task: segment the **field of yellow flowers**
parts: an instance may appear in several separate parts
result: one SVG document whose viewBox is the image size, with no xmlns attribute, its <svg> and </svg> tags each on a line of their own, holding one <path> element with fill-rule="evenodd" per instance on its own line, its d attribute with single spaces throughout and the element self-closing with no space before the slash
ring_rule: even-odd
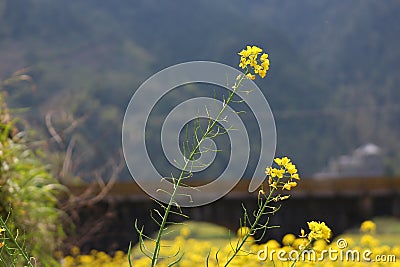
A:
<svg viewBox="0 0 400 267">
<path fill-rule="evenodd" d="M 250 238 L 243 249 L 240 256 L 236 257 L 230 266 L 291 266 L 295 260 L 297 266 L 400 266 L 400 220 L 392 218 L 377 218 L 371 221 L 364 221 L 358 229 L 352 229 L 328 242 L 322 239 L 316 241 L 309 247 L 304 247 L 308 240 L 301 237 L 300 230 L 298 234 L 285 234 L 281 240 L 270 240 L 260 245 Z M 236 234 L 230 234 L 228 230 L 222 227 L 200 222 L 188 222 L 183 225 L 176 225 L 170 228 L 174 234 L 170 239 L 162 241 L 162 249 L 161 253 L 164 258 L 158 266 L 167 266 L 181 256 L 180 262 L 176 266 L 184 267 L 188 266 L 192 267 L 205 266 L 208 258 L 208 266 L 223 266 L 226 258 L 232 251 L 232 247 L 246 229 L 241 227 Z M 119 251 L 112 256 L 103 252 L 93 251 L 87 255 L 79 255 L 79 248 L 74 248 L 69 256 L 63 257 L 62 262 L 62 267 L 83 266 L 97 266 L 101 267 L 116 266 L 129 266 L 128 257 L 125 252 Z M 134 247 L 131 257 L 133 266 L 149 266 L 151 260 L 145 257 L 138 247 Z M 152 243 L 146 241 L 145 245 L 151 250 Z"/>
</svg>

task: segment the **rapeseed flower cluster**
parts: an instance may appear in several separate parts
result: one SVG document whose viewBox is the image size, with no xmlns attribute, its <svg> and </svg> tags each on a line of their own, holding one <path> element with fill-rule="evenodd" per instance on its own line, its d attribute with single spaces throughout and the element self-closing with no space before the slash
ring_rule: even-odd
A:
<svg viewBox="0 0 400 267">
<path fill-rule="evenodd" d="M 287 156 L 282 158 L 274 158 L 275 163 L 280 167 L 277 168 L 267 167 L 265 172 L 269 177 L 268 181 L 270 187 L 275 189 L 282 188 L 282 190 L 290 190 L 294 187 L 297 186 L 297 182 L 294 180 L 300 180 L 297 168 L 291 161 Z"/>
<path fill-rule="evenodd" d="M 325 242 L 329 242 L 329 238 L 331 237 L 331 229 L 323 222 L 318 222 L 312 221 L 307 223 L 310 230 L 310 233 L 308 234 L 308 238 L 310 241 L 319 240 L 321 239 L 327 241 Z"/>
<path fill-rule="evenodd" d="M 362 223 L 360 227 L 360 231 L 366 233 L 374 233 L 376 229 L 376 225 L 373 221 L 369 220 L 367 220 Z"/>
<path fill-rule="evenodd" d="M 247 48 L 238 53 L 241 57 L 239 67 L 246 71 L 246 75 L 249 79 L 254 80 L 255 78 L 255 74 L 258 74 L 261 78 L 265 77 L 270 65 L 270 62 L 268 58 L 268 53 L 263 53 L 262 49 L 256 46 L 247 46 Z M 262 55 L 261 55 L 258 62 L 258 55 L 262 53 Z"/>
<path fill-rule="evenodd" d="M 122 251 L 117 251 L 112 257 L 104 252 L 93 250 L 88 254 L 79 255 L 74 253 L 77 249 L 76 246 L 71 253 L 74 255 L 67 256 L 61 260 L 61 267 L 90 267 L 94 266 L 103 267 L 129 267 L 129 262 L 128 264 L 127 255 Z"/>
<path fill-rule="evenodd" d="M 296 267 L 319 267 L 376 266 L 400 267 L 400 245 L 380 245 L 375 242 L 371 248 L 371 234 L 351 237 L 347 235 L 339 236 L 337 240 L 343 240 L 347 241 L 347 246 L 339 248 L 336 241 L 329 242 L 330 233 L 328 226 L 321 222 L 309 222 L 310 233 L 305 236 L 296 237 L 296 235 L 289 233 L 283 236 L 282 240 L 271 239 L 264 243 L 258 244 L 252 239 L 248 240 L 238 256 L 232 261 L 230 266 L 240 267 L 245 266 L 255 267 L 268 266 L 290 266 L 292 262 L 279 260 L 277 256 L 288 259 L 299 253 L 306 243 L 310 243 L 309 249 L 315 250 L 315 257 L 309 254 L 310 259 L 304 261 L 300 260 L 296 262 Z M 190 267 L 206 266 L 206 259 L 209 254 L 208 266 L 224 266 L 224 261 L 232 251 L 232 246 L 250 229 L 242 227 L 238 229 L 238 236 L 230 239 L 205 239 L 188 236 L 186 227 L 173 239 L 162 241 L 162 259 L 157 266 L 166 267 L 176 259 L 177 257 L 167 258 L 178 251 L 182 257 L 181 261 L 175 266 Z M 121 267 L 128 266 L 126 253 L 120 251 L 111 256 L 99 251 L 94 251 L 86 255 L 76 255 L 77 247 L 71 256 L 65 257 L 62 261 L 62 267 L 87 267 L 91 266 L 106 267 Z M 375 255 L 393 255 L 397 261 L 368 262 L 347 260 L 331 260 L 326 252 L 331 249 L 346 252 L 346 250 L 358 251 L 362 252 L 367 249 L 372 251 L 371 260 L 375 259 Z M 132 258 L 133 266 L 138 267 L 149 267 L 151 260 L 142 254 L 135 248 Z M 145 244 L 151 248 L 150 241 Z M 362 226 L 359 231 L 362 235 Z M 218 264 L 216 258 L 218 256 Z"/>
<path fill-rule="evenodd" d="M 286 234 L 282 239 L 282 244 L 285 245 L 289 246 L 293 244 L 296 239 L 296 236 L 294 234 L 288 233 L 290 234 Z"/>
<path fill-rule="evenodd" d="M 375 247 L 379 245 L 379 240 L 374 237 L 373 236 L 369 234 L 366 234 L 362 236 L 360 240 L 360 244 L 366 247 Z"/>
</svg>

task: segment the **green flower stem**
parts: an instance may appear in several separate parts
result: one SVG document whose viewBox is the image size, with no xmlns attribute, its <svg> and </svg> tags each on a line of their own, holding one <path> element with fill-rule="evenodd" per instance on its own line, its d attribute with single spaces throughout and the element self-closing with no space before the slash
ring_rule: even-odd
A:
<svg viewBox="0 0 400 267">
<path fill-rule="evenodd" d="M 158 260 L 161 247 L 161 238 L 165 228 L 170 211 L 175 202 L 175 198 L 177 190 L 183 179 L 187 170 L 189 163 L 193 158 L 200 147 L 202 143 L 208 136 L 211 132 L 226 109 L 226 108 L 231 101 L 237 90 L 246 76 L 242 75 L 239 81 L 234 84 L 232 93 L 230 93 L 220 112 L 207 129 L 200 140 L 191 152 L 188 159 L 186 160 L 182 170 L 178 179 L 177 180 L 173 190 L 168 204 L 165 211 L 155 242 L 155 246 L 152 258 L 151 266 L 154 267 Z"/>
<path fill-rule="evenodd" d="M 250 227 L 250 231 L 247 233 L 245 235 L 240 242 L 236 247 L 233 253 L 225 264 L 224 267 L 228 266 L 229 264 L 237 255 L 247 240 L 249 236 L 253 233 L 258 226 L 258 223 L 264 213 L 265 209 L 266 209 L 268 204 L 271 200 L 272 195 L 275 190 L 273 187 L 270 187 L 270 191 L 265 201 L 261 207 L 257 210 L 257 214 L 256 215 L 255 220 L 251 226 Z"/>
<path fill-rule="evenodd" d="M 34 267 L 30 260 L 30 258 L 26 252 L 20 245 L 16 239 L 13 234 L 7 226 L 5 222 L 1 216 L 0 217 L 0 222 L 1 226 L 5 231 L 9 237 L 11 237 L 12 242 L 15 244 L 18 250 L 27 263 L 29 267 Z"/>
</svg>

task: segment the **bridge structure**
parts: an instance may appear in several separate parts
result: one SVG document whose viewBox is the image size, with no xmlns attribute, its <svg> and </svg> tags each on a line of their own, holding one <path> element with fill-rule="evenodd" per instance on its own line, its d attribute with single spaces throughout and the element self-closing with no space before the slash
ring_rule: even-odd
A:
<svg viewBox="0 0 400 267">
<path fill-rule="evenodd" d="M 307 229 L 306 222 L 311 220 L 324 221 L 331 227 L 335 236 L 350 228 L 359 226 L 362 221 L 379 216 L 391 216 L 400 217 L 400 177 L 377 177 L 371 178 L 357 177 L 341 178 L 319 179 L 305 178 L 301 180 L 296 188 L 286 192 L 292 196 L 287 200 L 281 202 L 281 208 L 271 218 L 269 225 L 279 225 L 279 228 L 270 229 L 265 238 L 274 238 L 279 239 L 288 232 L 297 233 L 301 228 Z M 138 236 L 134 228 L 135 219 L 139 225 L 144 225 L 145 233 L 150 234 L 158 229 L 156 224 L 151 221 L 150 211 L 159 207 L 133 180 L 132 181 L 116 183 L 104 199 L 87 210 L 79 212 L 84 214 L 82 223 L 92 215 L 107 220 L 104 225 L 103 235 L 98 235 L 85 245 L 91 248 L 108 251 L 127 248 L 130 241 L 138 241 Z M 192 220 L 204 221 L 224 226 L 235 232 L 239 225 L 239 219 L 243 217 L 242 204 L 249 211 L 256 210 L 258 192 L 248 193 L 249 179 L 242 179 L 232 191 L 222 198 L 212 203 L 199 207 L 181 209 Z M 171 220 L 182 221 L 182 217 L 172 215 Z M 73 192 L 84 188 L 72 188 Z M 100 216 L 103 214 L 114 214 L 111 216 Z"/>
</svg>

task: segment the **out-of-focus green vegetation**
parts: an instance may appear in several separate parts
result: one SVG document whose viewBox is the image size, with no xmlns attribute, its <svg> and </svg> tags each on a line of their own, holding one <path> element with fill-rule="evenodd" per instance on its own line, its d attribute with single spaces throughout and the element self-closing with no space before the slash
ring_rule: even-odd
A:
<svg viewBox="0 0 400 267">
<path fill-rule="evenodd" d="M 237 59 L 230 57 L 246 43 L 264 44 L 271 56 L 271 75 L 260 83 L 276 117 L 278 137 L 278 155 L 290 152 L 305 176 L 323 168 L 331 157 L 347 153 L 364 142 L 372 142 L 382 147 L 386 160 L 388 174 L 399 173 L 400 148 L 399 99 L 400 29 L 400 8 L 397 1 L 391 0 L 382 3 L 374 1 L 317 1 L 275 2 L 211 1 L 192 2 L 124 1 L 90 0 L 86 1 L 4 0 L 0 4 L 0 77 L 5 77 L 14 70 L 27 66 L 31 67 L 30 73 L 40 89 L 33 93 L 26 91 L 13 94 L 14 105 L 32 108 L 27 117 L 38 129 L 43 128 L 45 114 L 51 112 L 55 129 L 65 129 L 73 121 L 82 119 L 74 132 L 75 143 L 74 152 L 80 156 L 78 170 L 85 171 L 95 168 L 117 153 L 120 146 L 120 131 L 123 113 L 133 92 L 149 76 L 169 65 L 190 60 L 213 60 L 236 66 Z M 182 101 L 182 98 L 203 94 L 199 89 L 169 96 L 167 103 Z M 120 176 L 126 179 L 130 176 L 125 172 Z M 160 143 L 155 135 L 154 144 Z M 254 137 L 255 148 L 258 141 Z"/>
<path fill-rule="evenodd" d="M 58 209 L 60 193 L 67 193 L 66 188 L 60 184 L 45 163 L 42 152 L 31 147 L 32 140 L 28 132 L 17 128 L 18 121 L 20 126 L 22 121 L 17 119 L 12 115 L 5 102 L 2 86 L 8 84 L 27 79 L 27 75 L 16 75 L 0 83 L 0 216 L 5 223 L 4 228 L 10 229 L 4 232 L 5 239 L 2 238 L 1 260 L 0 264 L 6 264 L 6 266 L 26 266 L 28 257 L 20 253 L 24 252 L 35 257 L 31 262 L 36 262 L 36 266 L 59 266 L 58 262 L 54 256 L 55 250 L 60 249 L 61 241 L 65 236 L 61 219 L 64 214 Z M 19 244 L 22 248 L 17 247 Z"/>
</svg>

